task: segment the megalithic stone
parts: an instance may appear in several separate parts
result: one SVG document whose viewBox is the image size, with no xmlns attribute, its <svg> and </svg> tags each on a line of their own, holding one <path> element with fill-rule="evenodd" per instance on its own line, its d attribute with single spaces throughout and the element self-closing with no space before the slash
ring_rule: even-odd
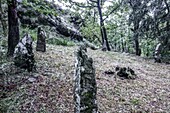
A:
<svg viewBox="0 0 170 113">
<path fill-rule="evenodd" d="M 97 90 L 95 75 L 95 69 L 93 65 L 93 61 L 92 58 L 89 58 L 86 53 L 86 47 L 84 46 L 82 46 L 77 50 L 76 55 L 77 59 L 76 64 L 76 69 L 74 79 L 74 113 L 98 113 L 97 100 L 96 98 Z"/>
<path fill-rule="evenodd" d="M 14 64 L 18 67 L 26 69 L 29 71 L 33 71 L 35 68 L 35 63 L 33 50 L 32 43 L 33 41 L 31 36 L 32 35 L 26 34 L 24 36 L 19 42 L 15 48 L 14 55 Z"/>
<path fill-rule="evenodd" d="M 47 38 L 45 31 L 41 29 L 43 28 L 39 27 L 38 29 L 37 38 L 37 42 L 36 51 L 46 52 L 46 36 Z"/>
<path fill-rule="evenodd" d="M 154 56 L 155 62 L 160 63 L 161 63 L 161 58 L 162 44 L 160 43 L 159 42 L 156 46 L 154 53 Z"/>
</svg>

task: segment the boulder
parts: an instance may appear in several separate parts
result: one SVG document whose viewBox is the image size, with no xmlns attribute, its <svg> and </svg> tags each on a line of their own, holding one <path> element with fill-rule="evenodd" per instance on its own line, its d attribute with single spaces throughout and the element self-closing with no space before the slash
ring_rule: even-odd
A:
<svg viewBox="0 0 170 113">
<path fill-rule="evenodd" d="M 125 68 L 127 67 L 121 67 L 117 66 L 115 69 L 116 73 L 116 76 L 118 76 L 122 78 L 129 79 L 135 79 L 137 76 L 134 71 L 135 70 L 133 70 L 129 67 Z"/>
<path fill-rule="evenodd" d="M 74 103 L 75 107 L 74 109 L 74 113 L 97 113 L 98 109 L 97 104 L 96 93 L 97 95 L 97 89 L 95 75 L 95 69 L 93 65 L 93 60 L 86 55 L 86 51 L 87 51 L 85 46 L 81 46 L 76 53 L 77 59 L 76 65 L 76 69 L 74 79 Z"/>
<path fill-rule="evenodd" d="M 14 55 L 14 65 L 16 65 L 18 67 L 26 69 L 29 71 L 33 71 L 31 70 L 35 69 L 35 64 L 33 63 L 35 63 L 33 51 L 31 50 L 33 50 L 32 46 L 32 42 L 33 42 L 32 38 L 29 34 L 25 34 L 21 40 L 19 42 L 15 48 Z"/>
<path fill-rule="evenodd" d="M 46 38 L 47 36 L 45 31 L 41 29 L 43 28 L 39 27 L 38 29 L 37 38 L 37 42 L 36 51 L 46 52 Z"/>
</svg>

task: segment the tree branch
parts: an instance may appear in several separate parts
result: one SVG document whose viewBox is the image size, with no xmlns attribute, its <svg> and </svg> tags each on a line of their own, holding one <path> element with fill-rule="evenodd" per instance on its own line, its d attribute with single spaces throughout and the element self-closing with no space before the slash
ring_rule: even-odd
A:
<svg viewBox="0 0 170 113">
<path fill-rule="evenodd" d="M 97 3 L 97 1 L 93 0 L 89 0 L 90 2 Z"/>
<path fill-rule="evenodd" d="M 114 12 L 119 8 L 122 3 L 122 2 L 114 8 L 103 20 L 104 21 Z"/>
<path fill-rule="evenodd" d="M 84 8 L 89 8 L 98 7 L 96 6 L 91 4 L 89 5 L 83 5 L 79 3 L 75 2 L 71 0 L 69 0 L 69 2 L 79 7 Z"/>
</svg>

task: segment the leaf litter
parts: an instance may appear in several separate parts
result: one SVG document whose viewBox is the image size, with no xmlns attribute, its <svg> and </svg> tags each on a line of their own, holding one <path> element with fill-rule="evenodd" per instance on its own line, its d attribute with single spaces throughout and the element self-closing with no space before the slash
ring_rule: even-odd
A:
<svg viewBox="0 0 170 113">
<path fill-rule="evenodd" d="M 98 108 L 100 113 L 139 113 L 137 112 L 146 113 L 154 113 L 156 112 L 161 113 L 163 112 L 168 113 L 170 109 L 170 65 L 164 64 L 159 64 L 155 63 L 151 60 L 127 54 L 123 54 L 115 52 L 103 52 L 100 50 L 92 50 L 88 49 L 88 55 L 93 58 L 96 71 L 96 78 L 98 90 L 97 91 Z M 5 79 L 3 74 L 1 77 L 0 86 L 4 81 L 2 80 L 9 81 L 4 84 L 10 87 L 1 87 L 0 90 L 0 112 L 17 112 L 24 113 L 28 112 L 35 113 L 74 113 L 73 88 L 73 82 L 75 58 L 74 52 L 77 48 L 76 46 L 70 47 L 61 46 L 47 45 L 47 53 L 35 52 L 35 57 L 37 68 L 36 72 L 29 73 L 14 67 L 7 69 L 5 73 L 7 76 Z M 113 75 L 104 74 L 106 70 L 115 70 L 116 66 L 125 67 L 129 67 L 133 69 L 138 76 L 135 80 L 121 79 L 113 74 Z M 11 85 L 11 81 L 14 85 L 15 83 L 15 88 Z"/>
</svg>

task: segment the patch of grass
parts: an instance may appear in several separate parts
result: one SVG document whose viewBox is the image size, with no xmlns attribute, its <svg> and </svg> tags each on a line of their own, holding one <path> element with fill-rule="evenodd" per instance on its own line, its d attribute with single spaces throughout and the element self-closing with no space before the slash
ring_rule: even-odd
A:
<svg viewBox="0 0 170 113">
<path fill-rule="evenodd" d="M 68 46 L 74 46 L 76 44 L 72 41 L 66 40 L 67 39 L 57 38 L 50 38 L 52 39 L 48 39 L 47 42 L 49 44 L 57 45 Z"/>
<path fill-rule="evenodd" d="M 138 99 L 133 99 L 129 101 L 131 102 L 129 103 L 132 103 L 134 105 L 139 105 L 140 104 L 140 100 Z"/>
</svg>

